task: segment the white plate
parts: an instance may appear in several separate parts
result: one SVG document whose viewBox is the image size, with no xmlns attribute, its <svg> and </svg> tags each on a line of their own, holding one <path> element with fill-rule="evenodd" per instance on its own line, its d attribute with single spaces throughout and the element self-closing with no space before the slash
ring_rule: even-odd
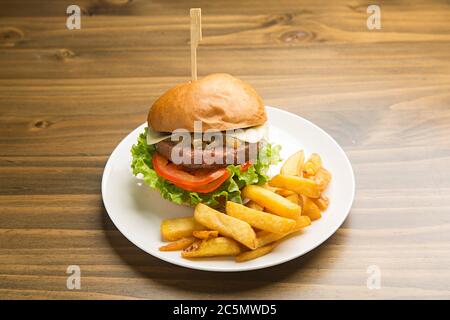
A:
<svg viewBox="0 0 450 320">
<path fill-rule="evenodd" d="M 231 257 L 226 257 L 190 260 L 182 258 L 179 252 L 161 252 L 157 249 L 163 245 L 160 235 L 160 224 L 163 219 L 187 216 L 194 214 L 192 208 L 177 205 L 161 198 L 158 192 L 152 189 L 133 176 L 130 168 L 131 158 L 130 149 L 146 126 L 144 123 L 128 135 L 116 148 L 111 155 L 104 170 L 102 182 L 102 194 L 105 207 L 112 221 L 122 234 L 138 247 L 155 257 L 174 264 L 190 268 L 202 270 L 228 272 L 260 269 L 283 263 L 296 258 L 312 250 L 330 237 L 346 219 L 354 199 L 355 185 L 353 170 L 347 157 L 337 142 L 321 129 L 312 123 L 294 114 L 271 107 L 267 107 L 269 127 L 269 141 L 283 145 L 281 153 L 283 159 L 300 149 L 304 149 L 307 157 L 312 152 L 319 153 L 323 159 L 324 165 L 332 174 L 333 178 L 326 193 L 330 199 L 329 208 L 323 214 L 322 218 L 300 232 L 281 242 L 273 252 L 257 259 L 237 264 Z M 279 171 L 279 167 L 272 167 L 269 173 L 273 174 Z"/>
</svg>

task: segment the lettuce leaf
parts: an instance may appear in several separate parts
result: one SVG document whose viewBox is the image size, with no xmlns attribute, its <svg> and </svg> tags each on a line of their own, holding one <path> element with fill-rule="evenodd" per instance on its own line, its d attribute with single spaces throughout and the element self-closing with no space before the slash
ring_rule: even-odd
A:
<svg viewBox="0 0 450 320">
<path fill-rule="evenodd" d="M 281 160 L 279 153 L 281 146 L 271 144 L 266 142 L 259 152 L 257 161 L 253 164 L 245 171 L 240 172 L 241 165 L 229 165 L 227 168 L 231 174 L 229 178 L 220 187 L 214 191 L 209 193 L 200 193 L 187 191 L 176 186 L 163 178 L 158 176 L 152 165 L 152 157 L 156 150 L 155 145 L 147 145 L 146 137 L 147 135 L 147 128 L 145 132 L 140 134 L 137 143 L 131 148 L 132 158 L 131 167 L 134 175 L 142 178 L 147 185 L 160 191 L 162 197 L 177 204 L 185 204 L 190 206 L 194 206 L 201 202 L 212 207 L 216 207 L 228 201 L 242 203 L 241 192 L 240 190 L 247 185 L 254 184 L 260 185 L 266 183 L 268 179 L 267 172 L 270 166 L 277 163 Z"/>
</svg>

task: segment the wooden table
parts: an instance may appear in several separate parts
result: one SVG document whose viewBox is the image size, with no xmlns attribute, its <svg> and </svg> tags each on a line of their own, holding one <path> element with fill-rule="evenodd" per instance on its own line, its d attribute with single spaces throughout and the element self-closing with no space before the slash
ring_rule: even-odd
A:
<svg viewBox="0 0 450 320">
<path fill-rule="evenodd" d="M 227 0 L 182 2 L 130 0 L 51 0 L 38 2 L 30 0 L 2 0 L 0 9 L 0 298 L 13 299 L 61 298 L 65 299 L 140 298 L 257 298 L 304 299 L 321 298 L 450 298 L 450 7 L 448 1 L 405 1 L 381 4 L 381 30 L 368 30 L 366 25 L 368 1 L 235 1 Z M 354 167 L 357 185 L 356 199 L 350 216 L 336 234 L 320 247 L 303 257 L 273 268 L 245 273 L 226 274 L 195 271 L 174 266 L 154 258 L 135 247 L 114 227 L 103 206 L 100 191 L 101 176 L 106 160 L 119 141 L 145 120 L 149 106 L 161 93 L 172 85 L 189 79 L 189 7 L 202 7 L 204 40 L 198 50 L 199 76 L 214 72 L 228 72 L 250 82 L 264 98 L 265 102 L 305 117 L 326 130 L 344 147 Z M 81 30 L 67 30 L 65 9 L 73 2 L 82 8 Z M 81 266 L 81 290 L 67 290 L 66 271 L 69 265 Z M 380 269 L 381 289 L 367 289 L 370 265 Z"/>
</svg>

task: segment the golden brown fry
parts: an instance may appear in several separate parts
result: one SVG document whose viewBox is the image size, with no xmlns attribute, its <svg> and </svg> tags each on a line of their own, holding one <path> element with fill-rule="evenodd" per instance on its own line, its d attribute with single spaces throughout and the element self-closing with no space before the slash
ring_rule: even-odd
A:
<svg viewBox="0 0 450 320">
<path fill-rule="evenodd" d="M 274 249 L 277 244 L 278 243 L 274 243 L 261 247 L 254 250 L 244 252 L 240 254 L 235 257 L 236 262 L 243 262 L 255 259 L 269 253 Z"/>
<path fill-rule="evenodd" d="M 315 175 L 318 169 L 321 167 L 322 163 L 321 157 L 316 153 L 312 153 L 310 157 L 304 164 L 303 168 L 303 172 L 308 175 L 311 176 Z"/>
<path fill-rule="evenodd" d="M 260 205 L 253 201 L 249 201 L 246 205 L 248 207 L 256 210 L 263 211 L 264 209 L 264 207 L 260 206 Z"/>
<path fill-rule="evenodd" d="M 303 201 L 303 209 L 302 214 L 306 216 L 309 216 L 312 221 L 317 220 L 321 218 L 321 212 L 319 208 L 309 197 L 303 196 L 302 195 Z"/>
<path fill-rule="evenodd" d="M 301 205 L 300 196 L 298 194 L 294 193 L 292 195 L 286 196 L 286 200 L 287 199 L 292 202 L 298 205 Z"/>
<path fill-rule="evenodd" d="M 195 242 L 190 246 L 181 252 L 182 257 L 187 258 L 209 257 L 218 256 L 233 256 L 238 255 L 241 251 L 239 244 L 235 241 L 231 239 L 224 237 L 218 237 L 207 240 L 200 240 Z"/>
<path fill-rule="evenodd" d="M 318 198 L 320 195 L 320 191 L 318 186 L 316 182 L 310 179 L 305 178 L 296 176 L 277 175 L 271 179 L 269 183 L 271 186 L 283 188 L 294 191 L 294 192 L 314 198 Z"/>
<path fill-rule="evenodd" d="M 294 229 L 296 225 L 296 221 L 291 219 L 284 218 L 279 216 L 261 211 L 255 210 L 244 206 L 234 202 L 228 201 L 226 205 L 226 213 L 231 216 L 246 222 L 252 226 L 261 230 L 264 230 L 276 233 L 287 233 Z"/>
<path fill-rule="evenodd" d="M 285 237 L 291 233 L 281 234 L 272 233 L 267 231 L 259 231 L 257 234 L 257 248 L 261 247 L 268 244 L 279 240 Z"/>
<path fill-rule="evenodd" d="M 280 174 L 287 175 L 298 175 L 302 173 L 302 169 L 304 160 L 304 152 L 305 151 L 301 150 L 292 155 L 285 161 L 280 170 Z"/>
<path fill-rule="evenodd" d="M 301 214 L 301 207 L 295 204 L 281 196 L 269 190 L 259 186 L 255 185 L 247 185 L 242 191 L 243 196 L 252 200 L 259 204 L 272 213 L 287 218 L 296 220 Z"/>
<path fill-rule="evenodd" d="M 269 190 L 275 193 L 277 193 L 275 192 L 281 188 L 271 187 L 273 186 L 271 186 L 267 183 L 263 185 L 264 188 Z"/>
<path fill-rule="evenodd" d="M 296 225 L 293 231 L 291 232 L 295 232 L 300 230 L 310 225 L 311 223 L 311 219 L 307 216 L 300 216 L 296 221 Z"/>
<path fill-rule="evenodd" d="M 195 221 L 194 217 L 186 217 L 182 218 L 167 219 L 161 223 L 161 233 L 164 240 L 171 241 L 177 240 L 186 237 L 192 236 L 193 230 L 206 230 L 206 228 L 197 222 Z"/>
<path fill-rule="evenodd" d="M 219 233 L 218 231 L 214 230 L 202 230 L 200 231 L 193 231 L 193 236 L 196 238 L 200 239 L 205 240 L 213 238 L 218 237 Z"/>
<path fill-rule="evenodd" d="M 286 189 L 275 187 L 273 187 L 266 183 L 267 184 L 263 185 L 264 188 L 269 190 L 284 197 L 288 196 L 295 193 L 295 192 Z"/>
<path fill-rule="evenodd" d="M 290 234 L 298 231 L 310 225 L 311 223 L 311 219 L 307 216 L 302 216 L 297 219 L 295 228 L 290 232 L 285 234 L 278 234 L 265 231 L 259 231 L 257 234 L 257 247 L 260 247 L 272 242 L 277 241 L 285 237 Z"/>
<path fill-rule="evenodd" d="M 256 235 L 253 229 L 248 223 L 227 215 L 200 203 L 196 206 L 194 215 L 196 220 L 201 224 L 212 230 L 217 230 L 222 235 L 232 238 L 248 247 L 252 249 L 256 248 Z"/>
<path fill-rule="evenodd" d="M 321 197 L 316 199 L 312 198 L 311 199 L 318 207 L 321 211 L 325 211 L 328 207 L 329 203 L 329 198 L 326 196 L 322 194 Z"/>
<path fill-rule="evenodd" d="M 295 194 L 295 192 L 293 192 L 293 191 L 281 188 L 276 188 L 275 194 L 276 193 L 284 197 L 285 197 Z"/>
<path fill-rule="evenodd" d="M 194 242 L 197 240 L 193 237 L 185 237 L 172 242 L 159 248 L 160 251 L 175 251 L 182 250 L 188 247 Z"/>
<path fill-rule="evenodd" d="M 317 184 L 320 191 L 323 192 L 327 187 L 332 177 L 330 172 L 324 168 L 322 167 L 320 167 L 316 173 L 314 177 L 314 180 Z"/>
</svg>

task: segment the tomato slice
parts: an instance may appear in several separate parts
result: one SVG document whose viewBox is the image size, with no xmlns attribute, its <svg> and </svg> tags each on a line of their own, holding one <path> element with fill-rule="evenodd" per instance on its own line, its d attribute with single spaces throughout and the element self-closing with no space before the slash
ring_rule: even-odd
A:
<svg viewBox="0 0 450 320">
<path fill-rule="evenodd" d="M 248 170 L 248 168 L 252 165 L 250 161 L 246 161 L 248 162 L 245 162 L 242 164 L 241 165 L 240 171 L 243 172 L 247 170 Z"/>
<path fill-rule="evenodd" d="M 230 174 L 228 170 L 227 169 L 227 173 L 223 174 L 222 177 L 221 177 L 206 185 L 195 187 L 190 186 L 176 183 L 174 183 L 175 185 L 188 191 L 196 192 L 201 193 L 208 193 L 213 191 L 220 187 L 230 176 Z"/>
<path fill-rule="evenodd" d="M 189 190 L 188 188 L 197 188 L 201 186 L 205 186 L 224 176 L 225 175 L 230 174 L 226 168 L 222 168 L 214 171 L 207 171 L 203 170 L 198 172 L 194 175 L 180 169 L 180 167 L 172 163 L 169 163 L 168 159 L 165 158 L 156 152 L 153 156 L 152 163 L 155 170 L 157 174 L 176 185 L 183 186 L 184 189 Z"/>
</svg>

